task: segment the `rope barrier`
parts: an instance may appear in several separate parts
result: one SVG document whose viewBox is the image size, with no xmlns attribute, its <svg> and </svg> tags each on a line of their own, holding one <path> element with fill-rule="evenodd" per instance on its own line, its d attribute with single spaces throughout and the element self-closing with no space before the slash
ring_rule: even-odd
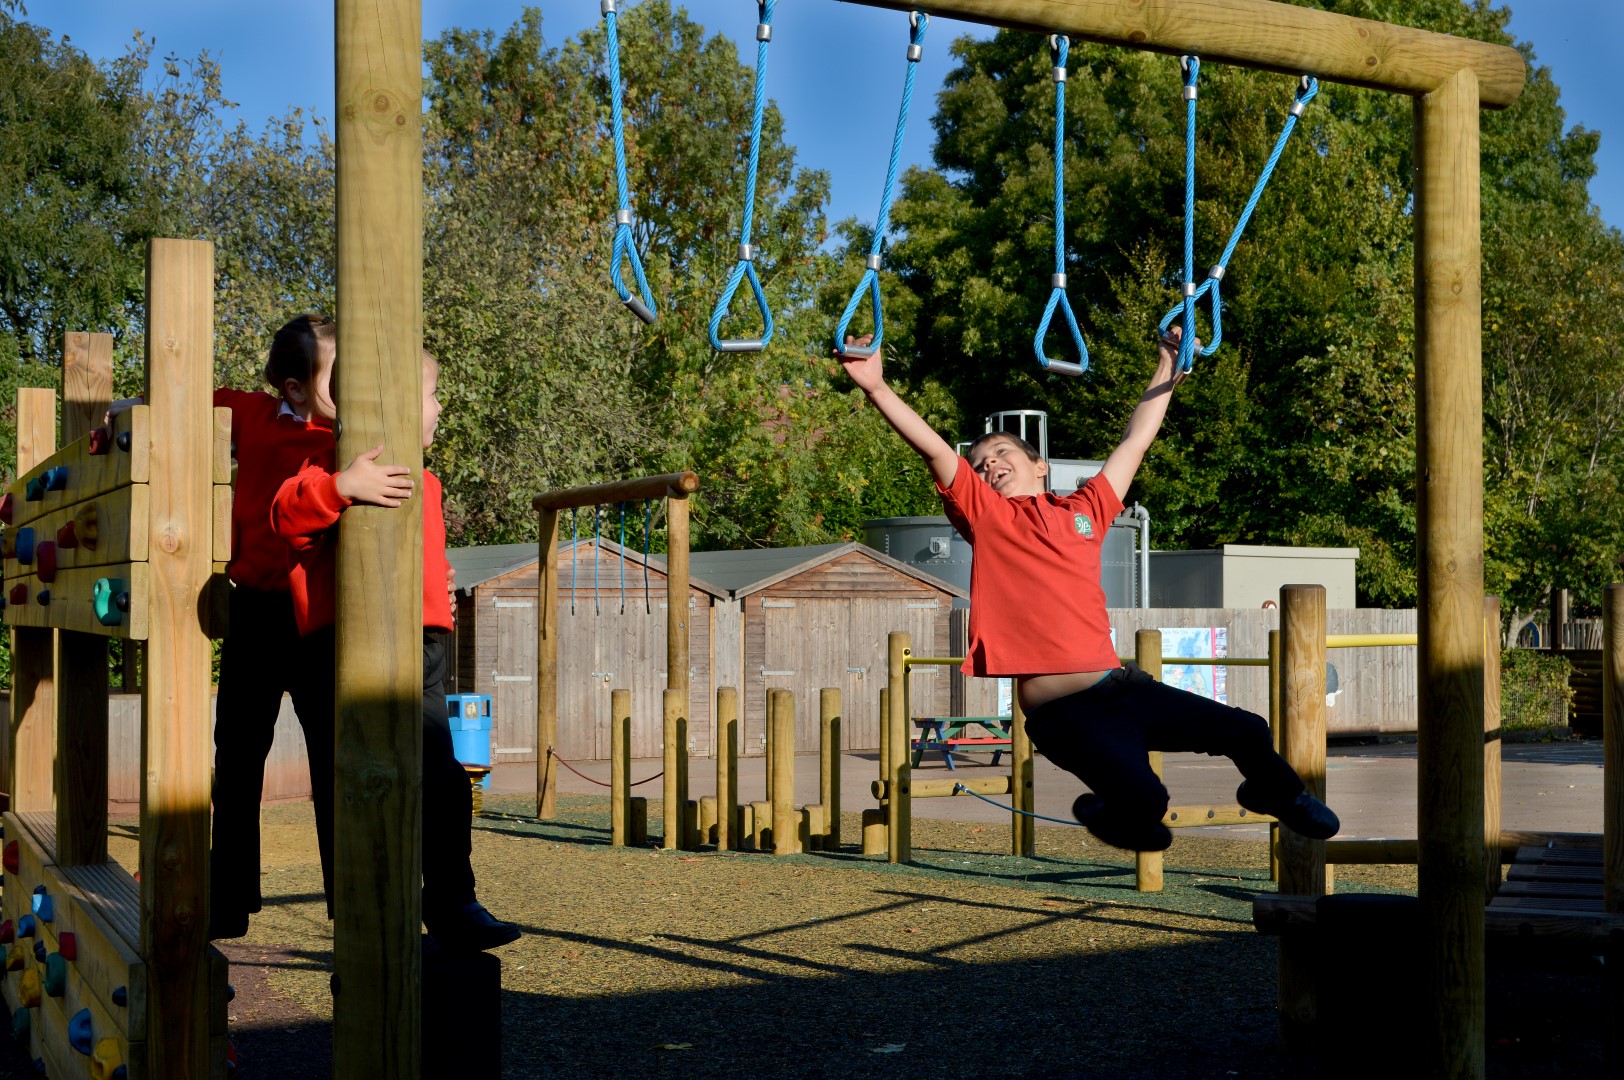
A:
<svg viewBox="0 0 1624 1080">
<path fill-rule="evenodd" d="M 841 356 L 868 357 L 880 348 L 883 340 L 883 309 L 878 275 L 883 244 L 888 228 L 898 166 L 910 108 L 917 65 L 922 57 L 922 43 L 930 20 L 924 12 L 910 12 L 910 32 L 904 88 L 885 178 L 880 207 L 864 273 L 843 312 L 835 332 L 834 351 Z M 873 318 L 873 331 L 869 345 L 865 347 L 847 346 L 845 340 L 848 327 L 866 291 L 870 294 Z"/>
<path fill-rule="evenodd" d="M 981 800 L 1010 813 L 1059 824 L 1081 827 L 1081 823 L 1074 820 L 1068 820 L 1050 817 L 1026 811 L 1001 803 L 971 790 L 961 783 L 955 782 L 953 790 L 954 794 L 965 794 Z M 951 760 L 954 752 L 950 749 L 944 748 L 943 754 Z"/>
<path fill-rule="evenodd" d="M 1087 347 L 1066 294 L 1064 200 L 1064 144 L 1065 90 L 1070 39 L 1061 35 L 1052 35 L 1049 40 L 1053 64 L 1056 104 L 1054 138 L 1054 174 L 1055 266 L 1051 281 L 1051 292 L 1033 340 L 1033 348 L 1040 365 L 1047 370 L 1079 376 L 1087 369 L 1089 357 Z M 1079 355 L 1079 362 L 1051 359 L 1046 353 L 1044 341 L 1057 306 L 1062 311 Z"/>
<path fill-rule="evenodd" d="M 598 780 L 581 772 L 565 759 L 558 755 L 549 746 L 548 751 L 549 758 L 557 761 L 574 774 L 584 780 L 602 787 L 611 787 L 613 783 Z M 631 783 L 628 787 L 635 787 L 650 782 L 663 776 L 663 771 L 642 780 Z"/>
<path fill-rule="evenodd" d="M 610 275 L 620 299 L 643 323 L 652 325 L 657 319 L 655 305 L 633 234 L 624 139 L 623 101 L 618 38 L 616 0 L 601 0 L 600 9 L 605 22 L 607 45 L 607 69 L 610 81 L 611 123 L 618 199 L 614 223 L 614 234 Z M 633 295 L 622 280 L 622 262 L 630 262 L 641 297 Z"/>
<path fill-rule="evenodd" d="M 765 78 L 769 44 L 771 40 L 774 0 L 758 0 L 759 21 L 756 34 L 758 46 L 745 202 L 737 261 L 711 314 L 708 331 L 712 347 L 721 352 L 761 351 L 770 343 L 774 332 L 773 316 L 754 264 L 755 249 L 750 244 L 765 104 Z M 743 279 L 748 279 L 764 324 L 763 336 L 757 339 L 722 339 L 719 335 L 721 323 L 740 284 Z"/>
<path fill-rule="evenodd" d="M 1197 57 L 1187 57 L 1186 83 L 1187 115 L 1184 290 L 1184 299 L 1168 311 L 1159 324 L 1159 331 L 1165 335 L 1175 318 L 1183 313 L 1183 334 L 1180 344 L 1180 370 L 1188 371 L 1193 361 L 1195 303 L 1204 296 L 1209 297 L 1212 326 L 1211 340 L 1199 350 L 1199 355 L 1210 358 L 1222 343 L 1220 283 L 1239 241 L 1306 106 L 1318 93 L 1319 85 L 1316 79 L 1306 75 L 1301 77 L 1284 125 L 1218 261 L 1210 268 L 1207 278 L 1197 287 L 1193 280 L 1193 210 L 1194 202 L 1195 72 L 1200 67 Z"/>
</svg>

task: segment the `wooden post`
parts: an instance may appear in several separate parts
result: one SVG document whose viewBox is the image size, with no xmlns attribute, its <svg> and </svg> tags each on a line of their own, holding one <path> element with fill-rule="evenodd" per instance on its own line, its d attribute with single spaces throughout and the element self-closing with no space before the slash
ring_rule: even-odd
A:
<svg viewBox="0 0 1624 1080">
<path fill-rule="evenodd" d="M 1566 647 L 1566 627 L 1569 617 L 1569 589 L 1552 587 L 1551 594 L 1550 624 L 1548 647 L 1553 652 L 1562 652 Z"/>
<path fill-rule="evenodd" d="M 626 846 L 628 841 L 628 826 L 631 773 L 630 735 L 631 713 L 631 693 L 629 689 L 614 689 L 611 693 L 611 768 L 610 772 L 611 794 L 611 846 Z"/>
<path fill-rule="evenodd" d="M 1281 743 L 1283 755 L 1311 792 L 1322 799 L 1325 794 L 1325 678 L 1326 596 L 1322 585 L 1285 585 L 1280 590 L 1281 690 Z M 1316 1003 L 1314 995 L 1315 957 L 1311 942 L 1291 936 L 1281 938 L 1278 957 L 1279 1020 L 1288 1044 L 1298 1045 L 1316 1022 Z M 1317 896 L 1325 894 L 1324 842 L 1311 840 L 1283 827 L 1279 832 L 1280 866 L 1278 893 Z"/>
<path fill-rule="evenodd" d="M 421 1074 L 421 861 L 423 513 L 419 510 L 353 506 L 341 516 L 337 538 L 334 1009 L 334 1074 L 348 1078 L 386 1077 L 413 1080 Z M 341 463 L 372 446 L 384 446 L 383 460 L 421 475 L 422 285 L 422 34 L 420 0 L 335 0 L 335 105 L 338 354 L 334 383 L 344 425 L 336 452 Z"/>
<path fill-rule="evenodd" d="M 840 797 L 841 793 L 841 761 L 842 691 L 838 688 L 825 687 L 820 690 L 820 799 L 823 810 L 822 850 L 835 851 L 841 847 Z"/>
<path fill-rule="evenodd" d="M 557 746 L 557 670 L 559 639 L 558 577 L 558 509 L 542 508 L 538 510 L 539 532 L 538 593 L 539 597 L 536 688 L 536 815 L 538 819 L 551 820 L 556 816 L 557 796 L 557 770 L 550 752 Z"/>
<path fill-rule="evenodd" d="M 1011 749 L 1011 826 L 1012 854 L 1028 858 L 1035 857 L 1035 820 L 1028 815 L 1035 813 L 1035 779 L 1033 747 L 1025 728 L 1026 718 L 1019 699 L 1019 683 L 1012 686 Z"/>
<path fill-rule="evenodd" d="M 1158 682 L 1162 680 L 1162 636 L 1159 630 L 1142 629 L 1135 632 L 1135 663 Z M 1136 852 L 1136 891 L 1162 891 L 1164 885 L 1163 870 L 1163 854 L 1159 852 Z M 1160 778 L 1163 774 L 1162 752 L 1152 750 L 1147 753 L 1151 769 Z"/>
<path fill-rule="evenodd" d="M 663 831 L 661 847 L 665 850 L 678 850 L 682 845 L 682 813 L 686 795 L 681 786 L 680 759 L 686 752 L 681 743 L 686 697 L 686 690 L 671 688 L 663 692 Z"/>
<path fill-rule="evenodd" d="M 148 965 L 147 1074 L 154 1077 L 203 1077 L 209 1074 L 211 1012 L 206 930 L 212 748 L 209 729 L 211 645 L 199 616 L 199 602 L 212 572 L 212 507 L 213 247 L 205 241 L 152 240 L 147 252 L 146 402 L 150 408 L 151 436 L 149 633 L 142 713 L 142 788 L 140 860 L 141 952 Z"/>
<path fill-rule="evenodd" d="M 1436 1023 L 1422 1025 L 1433 1036 L 1433 1054 L 1421 1062 L 1427 1074 L 1442 1078 L 1483 1076 L 1485 1048 L 1485 922 L 1482 747 L 1484 686 L 1482 494 L 1482 427 L 1478 76 L 1468 67 L 1442 80 L 1437 89 L 1414 99 L 1417 452 L 1419 891 L 1427 953 L 1425 999 L 1436 1006 Z"/>
<path fill-rule="evenodd" d="M 1604 816 L 1603 820 L 1604 904 L 1608 912 L 1624 912 L 1624 697 L 1621 693 L 1624 676 L 1624 584 L 1612 584 L 1605 588 L 1603 602 L 1602 681 L 1604 757 Z"/>
<path fill-rule="evenodd" d="M 690 683 L 689 676 L 689 566 L 690 527 L 688 498 L 673 493 L 667 497 L 667 661 L 668 667 L 667 688 L 687 691 Z M 685 717 L 690 707 L 685 697 L 682 710 Z"/>
<path fill-rule="evenodd" d="M 738 782 L 738 695 L 735 687 L 718 687 L 716 703 L 716 743 L 717 836 L 716 843 L 718 850 L 737 850 L 739 837 L 733 832 L 739 803 Z"/>
<path fill-rule="evenodd" d="M 1484 596 L 1484 724 L 1483 747 L 1484 777 L 1484 863 L 1486 896 L 1491 897 L 1497 893 L 1501 883 L 1502 781 L 1501 704 L 1501 660 L 1500 599 L 1494 596 Z"/>
<path fill-rule="evenodd" d="M 107 861 L 108 739 L 108 639 L 98 634 L 56 633 L 56 715 L 54 724 L 57 742 L 57 862 L 62 865 L 99 865 Z M 99 426 L 112 399 L 112 334 L 67 333 L 64 341 L 62 443 L 70 446 Z"/>
<path fill-rule="evenodd" d="M 12 665 L 11 718 L 8 759 L 10 768 L 10 809 L 14 812 L 40 812 L 53 810 L 56 804 L 54 759 L 56 751 L 56 681 L 53 663 L 55 632 L 45 627 L 15 627 L 12 631 Z M 56 449 L 56 393 L 49 389 L 19 388 L 17 392 L 18 427 L 17 444 L 17 467 L 19 476 L 48 458 Z"/>
<path fill-rule="evenodd" d="M 773 849 L 775 854 L 792 854 L 800 851 L 798 832 L 795 826 L 795 750 L 794 699 L 792 691 L 783 688 L 770 690 L 773 755 L 767 766 L 773 778 L 772 811 Z"/>
<path fill-rule="evenodd" d="M 911 639 L 909 633 L 893 631 L 888 634 L 888 715 L 886 719 L 886 735 L 891 747 L 887 787 L 888 860 L 893 863 L 911 862 L 911 808 L 908 790 L 911 774 L 908 736 L 909 726 L 907 684 L 909 676 L 907 660 L 911 655 Z"/>
<path fill-rule="evenodd" d="M 763 780 L 763 800 L 770 804 L 773 800 L 773 791 L 774 777 L 771 763 L 775 758 L 775 737 L 776 733 L 775 712 L 777 701 L 775 688 L 767 687 L 764 706 L 766 711 L 765 717 L 763 754 L 766 763 Z"/>
<path fill-rule="evenodd" d="M 1281 677 L 1281 651 L 1279 630 L 1271 630 L 1268 634 L 1267 658 L 1269 662 L 1268 718 L 1274 750 L 1282 754 L 1282 727 L 1283 711 L 1280 704 L 1282 682 Z M 1279 841 L 1280 827 L 1277 821 L 1268 824 L 1270 873 L 1271 881 L 1280 881 L 1280 854 Z"/>
</svg>

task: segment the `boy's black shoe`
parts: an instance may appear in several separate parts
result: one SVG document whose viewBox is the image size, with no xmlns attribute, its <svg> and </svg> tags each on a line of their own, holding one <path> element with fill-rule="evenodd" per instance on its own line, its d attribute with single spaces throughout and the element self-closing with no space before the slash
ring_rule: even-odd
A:
<svg viewBox="0 0 1624 1080">
<path fill-rule="evenodd" d="M 1271 806 L 1264 802 L 1250 798 L 1249 782 L 1243 782 L 1237 790 L 1236 797 L 1241 806 L 1254 812 L 1273 816 L 1283 825 L 1307 839 L 1325 840 L 1335 836 L 1340 830 L 1340 819 L 1328 806 L 1305 790 L 1299 793 L 1285 806 Z"/>
<path fill-rule="evenodd" d="M 1157 852 L 1166 850 L 1172 843 L 1172 832 L 1158 820 L 1148 826 L 1127 824 L 1106 813 L 1104 800 L 1092 792 L 1085 792 L 1075 800 L 1072 808 L 1073 816 L 1098 839 L 1111 846 L 1138 852 Z"/>
<path fill-rule="evenodd" d="M 511 943 L 521 937 L 521 929 L 515 924 L 497 919 L 475 900 L 457 909 L 425 917 L 425 925 L 428 931 L 443 948 L 468 951 L 485 951 Z"/>
</svg>

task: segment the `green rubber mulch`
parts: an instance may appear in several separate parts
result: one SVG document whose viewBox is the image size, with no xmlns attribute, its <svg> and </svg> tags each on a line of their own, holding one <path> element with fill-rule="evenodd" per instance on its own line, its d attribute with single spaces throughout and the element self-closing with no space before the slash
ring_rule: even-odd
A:
<svg viewBox="0 0 1624 1080">
<path fill-rule="evenodd" d="M 605 798 L 565 796 L 556 821 L 536 822 L 527 797 L 488 797 L 473 829 L 480 897 L 493 912 L 525 926 L 523 939 L 502 950 L 504 1077 L 774 1077 L 1296 1077 L 1314 1074 L 1314 1055 L 1289 1057 L 1279 1048 L 1274 1013 L 1276 942 L 1251 928 L 1251 897 L 1271 890 L 1263 843 L 1180 835 L 1167 854 L 1164 892 L 1135 893 L 1131 855 L 1089 844 L 1082 829 L 1041 827 L 1036 860 L 1007 856 L 1008 826 L 914 821 L 915 866 L 894 866 L 856 854 L 857 815 L 846 815 L 844 853 L 791 856 L 611 848 Z M 231 1009 L 240 1078 L 326 1075 L 330 1067 L 330 924 L 325 920 L 308 804 L 267 808 L 263 856 L 265 905 L 244 940 L 229 944 L 240 994 Z M 1602 1076 L 1599 975 L 1570 973 L 1490 979 L 1490 1077 Z M 1335 1026 L 1390 1062 L 1408 1058 L 1381 1000 Z M 1414 868 L 1339 867 L 1337 891 L 1414 891 Z M 1372 954 L 1399 977 L 1405 957 L 1382 957 L 1376 942 Z M 456 1037 L 459 1019 L 450 1015 L 439 1037 Z M 133 845 L 119 840 L 114 855 L 127 860 Z"/>
</svg>

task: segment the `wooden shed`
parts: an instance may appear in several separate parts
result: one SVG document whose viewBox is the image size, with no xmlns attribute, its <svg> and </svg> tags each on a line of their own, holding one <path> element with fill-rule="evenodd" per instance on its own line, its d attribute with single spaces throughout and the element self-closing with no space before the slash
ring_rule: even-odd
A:
<svg viewBox="0 0 1624 1080">
<path fill-rule="evenodd" d="M 887 634 L 895 629 L 911 632 L 915 655 L 951 655 L 953 601 L 966 599 L 962 590 L 860 543 L 805 547 L 692 553 L 691 573 L 730 594 L 733 610 L 716 618 L 715 648 L 719 683 L 741 687 L 741 754 L 761 754 L 764 745 L 766 690 L 785 687 L 796 694 L 798 750 L 818 750 L 817 707 L 821 687 L 839 687 L 843 693 L 843 749 L 872 750 L 879 746 L 879 693 L 886 683 Z M 910 691 L 914 715 L 947 714 L 952 706 L 954 671 L 943 667 L 917 668 Z"/>
<path fill-rule="evenodd" d="M 559 755 L 569 760 L 608 759 L 610 692 L 619 687 L 633 691 L 632 752 L 635 757 L 659 757 L 662 752 L 662 697 L 666 682 L 666 579 L 664 559 L 623 548 L 611 540 L 587 538 L 559 545 Z M 538 547 L 532 543 L 455 548 L 447 552 L 457 578 L 456 692 L 491 694 L 493 701 L 492 757 L 496 762 L 535 761 Z M 724 592 L 691 576 L 688 600 L 690 612 L 690 752 L 710 754 L 713 705 L 713 606 L 729 604 Z"/>
</svg>

